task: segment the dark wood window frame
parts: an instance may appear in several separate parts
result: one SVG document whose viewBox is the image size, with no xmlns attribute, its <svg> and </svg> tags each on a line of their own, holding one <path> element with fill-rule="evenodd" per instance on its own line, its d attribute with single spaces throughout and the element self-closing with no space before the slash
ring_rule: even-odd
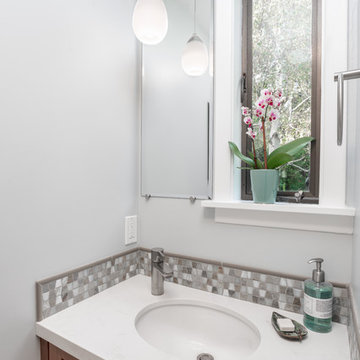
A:
<svg viewBox="0 0 360 360">
<path fill-rule="evenodd" d="M 304 203 L 318 203 L 319 194 L 320 136 L 321 112 L 321 0 L 312 0 L 312 80 L 311 113 L 311 134 L 315 139 L 311 144 L 310 179 L 309 191 L 305 192 Z M 252 102 L 252 4 L 253 0 L 243 0 L 242 45 L 242 96 L 241 101 L 243 105 L 251 108 Z M 250 181 L 249 170 L 242 170 L 241 183 L 241 196 L 243 200 L 252 200 Z M 241 140 L 243 153 L 247 153 L 250 148 L 250 140 L 246 134 L 246 125 L 242 122 L 242 131 Z M 288 191 L 279 191 L 277 201 L 295 202 L 294 192 Z"/>
</svg>

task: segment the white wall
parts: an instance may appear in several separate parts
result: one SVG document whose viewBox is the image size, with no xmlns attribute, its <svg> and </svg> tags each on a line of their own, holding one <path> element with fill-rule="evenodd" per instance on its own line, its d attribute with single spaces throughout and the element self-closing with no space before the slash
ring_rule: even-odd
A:
<svg viewBox="0 0 360 360">
<path fill-rule="evenodd" d="M 360 178 L 360 128 L 359 124 L 360 118 L 360 80 L 353 80 L 349 82 L 348 101 L 348 116 L 349 138 L 347 171 L 348 175 L 348 202 L 357 208 L 356 214 L 354 236 L 353 241 L 352 264 L 352 287 L 354 291 L 354 295 L 357 302 L 358 312 L 360 315 L 360 192 L 359 188 Z M 360 5 L 357 0 L 349 0 L 349 69 L 360 69 L 360 28 L 359 24 L 360 14 Z"/>
<path fill-rule="evenodd" d="M 152 198 L 148 201 L 141 197 L 139 210 L 141 215 L 141 245 L 148 248 L 158 246 L 164 247 L 166 251 L 198 257 L 216 260 L 273 271 L 302 276 L 311 276 L 312 266 L 307 264 L 308 258 L 321 256 L 325 259 L 324 268 L 328 280 L 338 282 L 349 283 L 351 268 L 351 247 L 352 239 L 351 235 L 343 235 L 315 232 L 275 229 L 215 223 L 213 209 L 201 209 L 199 201 L 192 205 L 189 200 L 163 199 Z"/>
<path fill-rule="evenodd" d="M 138 177 L 137 164 L 138 129 L 137 124 L 137 45 L 131 29 L 132 0 L 31 0 L 14 0 L 0 2 L 0 225 L 0 269 L 1 287 L 0 310 L 0 358 L 6 360 L 39 360 L 38 344 L 34 334 L 35 312 L 35 281 L 121 251 L 124 240 L 123 217 L 137 212 Z"/>
</svg>

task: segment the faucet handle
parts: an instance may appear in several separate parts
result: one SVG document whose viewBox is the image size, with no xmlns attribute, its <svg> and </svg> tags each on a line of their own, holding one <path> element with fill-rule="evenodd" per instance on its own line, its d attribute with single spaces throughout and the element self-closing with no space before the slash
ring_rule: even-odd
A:
<svg viewBox="0 0 360 360">
<path fill-rule="evenodd" d="M 154 262 L 161 262 L 163 261 L 165 256 L 163 248 L 156 247 L 151 249 L 151 261 Z"/>
</svg>

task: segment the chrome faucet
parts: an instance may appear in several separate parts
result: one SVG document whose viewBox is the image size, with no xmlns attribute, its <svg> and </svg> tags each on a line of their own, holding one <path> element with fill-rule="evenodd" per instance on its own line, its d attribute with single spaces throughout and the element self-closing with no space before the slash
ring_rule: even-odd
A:
<svg viewBox="0 0 360 360">
<path fill-rule="evenodd" d="M 164 294 L 164 278 L 169 278 L 173 276 L 173 272 L 169 266 L 164 261 L 165 256 L 164 253 L 164 249 L 160 248 L 152 248 L 151 251 L 151 291 L 152 295 L 156 295 L 156 296 Z"/>
</svg>

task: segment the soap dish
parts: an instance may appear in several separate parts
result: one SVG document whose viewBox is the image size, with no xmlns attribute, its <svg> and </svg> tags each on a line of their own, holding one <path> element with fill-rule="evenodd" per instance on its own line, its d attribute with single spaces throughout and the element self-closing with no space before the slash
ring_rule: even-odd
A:
<svg viewBox="0 0 360 360">
<path fill-rule="evenodd" d="M 286 317 L 276 312 L 272 312 L 272 324 L 277 333 L 282 337 L 291 340 L 295 340 L 300 341 L 305 337 L 307 336 L 308 332 L 306 328 L 295 320 L 290 319 L 294 325 L 295 326 L 295 330 L 291 332 L 287 332 L 281 331 L 277 323 L 277 319 L 280 318 L 286 318 Z"/>
</svg>

